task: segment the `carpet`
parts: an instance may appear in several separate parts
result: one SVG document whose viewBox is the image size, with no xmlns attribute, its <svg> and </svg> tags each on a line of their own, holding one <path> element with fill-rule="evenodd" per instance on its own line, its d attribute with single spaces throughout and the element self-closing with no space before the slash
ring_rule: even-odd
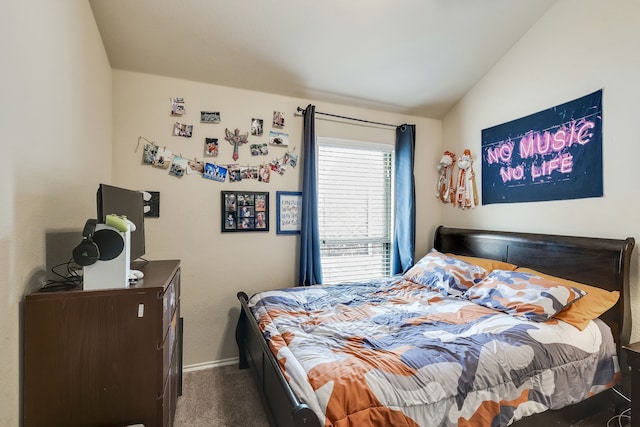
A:
<svg viewBox="0 0 640 427">
<path fill-rule="evenodd" d="M 240 370 L 235 364 L 221 367 L 188 372 L 183 375 L 183 394 L 178 400 L 174 427 L 269 427 L 268 418 L 264 410 L 256 381 L 250 369 Z M 619 427 L 617 420 L 608 421 L 616 414 L 612 408 L 608 408 L 579 421 L 562 421 L 554 420 L 544 427 Z M 628 422 L 623 422 L 620 426 L 629 426 Z"/>
<path fill-rule="evenodd" d="M 215 368 L 186 372 L 183 377 L 183 394 L 178 400 L 174 427 L 268 427 L 269 423 L 261 401 L 256 382 L 251 371 L 247 369 L 241 370 L 235 365 L 229 365 Z"/>
</svg>

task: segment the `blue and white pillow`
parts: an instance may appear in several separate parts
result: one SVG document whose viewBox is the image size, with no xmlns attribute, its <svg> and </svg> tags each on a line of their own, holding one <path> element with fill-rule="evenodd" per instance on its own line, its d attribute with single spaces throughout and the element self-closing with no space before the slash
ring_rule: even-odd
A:
<svg viewBox="0 0 640 427">
<path fill-rule="evenodd" d="M 449 256 L 433 249 L 403 275 L 403 279 L 423 285 L 444 295 L 461 296 L 470 288 L 487 276 L 488 272 L 482 267 L 468 263 L 460 259 Z"/>
<path fill-rule="evenodd" d="M 554 316 L 566 307 L 584 296 L 586 292 L 578 288 L 543 278 L 533 274 L 515 271 L 495 270 L 480 282 L 467 290 L 464 297 L 472 302 L 518 317 L 537 322 L 545 322 Z"/>
</svg>

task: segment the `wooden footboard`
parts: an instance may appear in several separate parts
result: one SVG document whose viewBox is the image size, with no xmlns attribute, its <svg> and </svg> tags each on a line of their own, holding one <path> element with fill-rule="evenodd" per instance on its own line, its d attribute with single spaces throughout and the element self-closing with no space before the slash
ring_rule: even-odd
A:
<svg viewBox="0 0 640 427">
<path fill-rule="evenodd" d="M 236 330 L 236 340 L 239 350 L 240 368 L 247 368 L 251 367 L 256 374 L 260 391 L 266 402 L 266 407 L 272 425 L 280 427 L 320 427 L 320 423 L 315 413 L 305 404 L 299 400 L 284 377 L 276 359 L 270 350 L 248 306 L 248 297 L 246 293 L 238 292 L 237 297 L 241 304 L 241 311 Z"/>
</svg>

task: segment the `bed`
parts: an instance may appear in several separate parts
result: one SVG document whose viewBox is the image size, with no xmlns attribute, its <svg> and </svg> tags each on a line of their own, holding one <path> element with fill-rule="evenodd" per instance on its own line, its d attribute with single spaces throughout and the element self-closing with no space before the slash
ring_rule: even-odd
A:
<svg viewBox="0 0 640 427">
<path fill-rule="evenodd" d="M 629 274 L 631 253 L 635 243 L 633 237 L 622 240 L 463 229 L 440 226 L 436 230 L 432 252 L 426 256 L 467 261 L 474 259 L 495 260 L 518 269 L 512 272 L 502 264 L 494 272 L 487 269 L 468 286 L 478 291 L 456 295 L 456 290 L 433 287 L 432 275 L 423 274 L 423 259 L 406 274 L 375 283 L 363 283 L 340 287 L 334 295 L 327 286 L 273 290 L 250 297 L 243 292 L 237 294 L 242 307 L 236 331 L 241 367 L 254 369 L 272 424 L 280 427 L 370 425 L 504 425 L 525 426 L 577 417 L 602 404 L 612 405 L 611 386 L 624 383 L 628 370 L 621 347 L 629 343 L 631 324 L 629 305 Z M 578 301 L 588 293 L 567 284 L 548 304 L 532 305 L 524 301 L 524 311 L 510 312 L 512 303 L 491 296 L 496 286 L 489 279 L 514 283 L 535 274 L 535 281 L 548 274 L 553 279 L 561 278 L 620 293 L 614 305 L 598 318 L 578 328 L 556 318 L 565 306 L 557 300 Z M 538 361 L 547 358 L 553 361 L 564 353 L 579 354 L 580 361 L 559 362 L 559 366 L 541 367 Z M 512 341 L 521 336 L 536 336 L 545 328 L 552 335 L 567 332 L 532 344 Z M 490 359 L 483 355 L 487 348 L 493 348 L 500 358 L 512 348 L 519 349 L 511 359 Z M 488 365 L 495 365 L 506 380 L 502 382 L 484 376 Z M 358 319 L 363 311 L 375 311 L 372 321 Z M 481 350 L 465 347 L 468 341 L 481 341 Z M 331 324 L 343 325 L 344 330 L 325 331 Z M 386 312 L 391 305 L 401 307 L 401 314 Z M 296 311 L 300 306 L 312 311 L 313 317 Z M 344 383 L 341 377 L 358 375 L 362 377 Z M 426 355 L 412 351 L 421 346 L 429 349 Z M 584 378 L 579 390 L 571 378 Z M 496 339 L 498 332 L 508 331 L 509 337 Z M 479 360 L 468 361 L 471 354 L 483 354 Z M 332 398 L 341 387 L 346 397 Z M 385 367 L 371 368 L 373 358 Z M 371 297 L 382 303 L 371 309 Z M 417 306 L 436 311 L 419 313 Z M 358 299 L 367 294 L 369 299 L 361 304 Z M 332 347 L 335 336 L 344 339 Z M 420 387 L 409 380 L 416 375 Z M 467 319 L 478 320 L 479 324 L 467 324 Z M 339 317 L 358 318 L 355 323 Z M 525 377 L 527 369 L 534 372 L 532 377 Z M 388 335 L 401 339 L 390 343 Z M 452 384 L 445 381 L 446 376 L 453 377 Z M 383 329 L 369 330 L 372 324 Z M 474 367 L 470 375 L 466 366 Z M 447 319 L 453 312 L 455 320 Z M 481 282 L 487 286 L 472 286 Z M 438 330 L 428 329 L 437 324 Z"/>
</svg>

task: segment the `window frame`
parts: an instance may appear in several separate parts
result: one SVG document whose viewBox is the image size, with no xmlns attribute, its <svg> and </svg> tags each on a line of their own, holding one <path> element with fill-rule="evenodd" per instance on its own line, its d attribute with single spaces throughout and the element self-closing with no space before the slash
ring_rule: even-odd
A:
<svg viewBox="0 0 640 427">
<path fill-rule="evenodd" d="M 323 273 L 323 282 L 327 284 L 366 280 L 376 278 L 388 277 L 392 275 L 393 239 L 395 215 L 395 144 L 346 139 L 342 138 L 316 137 L 316 162 L 318 205 L 318 218 L 320 233 L 320 254 Z M 350 239 L 346 238 L 327 239 L 323 234 L 321 207 L 321 173 L 320 169 L 321 157 L 321 148 L 329 147 L 378 152 L 383 155 L 389 155 L 388 159 L 383 160 L 388 163 L 388 183 L 383 186 L 388 195 L 388 205 L 385 211 L 387 216 L 386 235 L 381 237 L 377 236 Z M 327 241 L 336 244 L 351 244 L 364 243 L 370 246 L 369 250 L 371 253 L 371 245 L 386 246 L 383 258 L 387 265 L 382 266 L 384 271 L 382 276 L 373 276 L 365 278 L 356 278 L 344 277 L 337 279 L 330 279 L 337 274 L 327 274 L 326 255 L 322 253 L 331 249 L 326 246 Z"/>
</svg>

